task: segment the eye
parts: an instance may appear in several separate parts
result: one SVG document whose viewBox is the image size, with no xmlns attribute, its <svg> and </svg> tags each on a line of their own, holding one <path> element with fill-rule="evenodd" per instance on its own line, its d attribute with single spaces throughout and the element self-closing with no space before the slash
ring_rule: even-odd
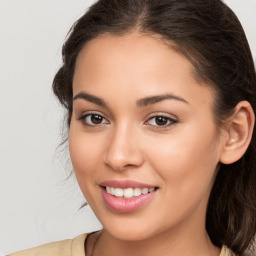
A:
<svg viewBox="0 0 256 256">
<path fill-rule="evenodd" d="M 107 120 L 102 116 L 98 114 L 87 114 L 82 116 L 78 119 L 81 120 L 84 125 L 91 126 L 95 126 L 103 124 L 109 124 L 109 121 Z"/>
<path fill-rule="evenodd" d="M 174 119 L 163 115 L 157 115 L 159 116 L 154 116 L 149 119 L 148 120 L 146 123 L 147 124 L 155 126 L 159 126 L 164 127 L 168 126 L 172 124 L 177 123 L 177 120 Z"/>
</svg>

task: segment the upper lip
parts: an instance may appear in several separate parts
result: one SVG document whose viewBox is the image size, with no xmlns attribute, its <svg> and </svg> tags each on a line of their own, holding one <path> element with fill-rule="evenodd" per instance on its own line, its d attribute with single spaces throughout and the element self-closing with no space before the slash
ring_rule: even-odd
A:
<svg viewBox="0 0 256 256">
<path fill-rule="evenodd" d="M 142 183 L 137 181 L 127 180 L 120 181 L 116 180 L 109 180 L 105 181 L 104 180 L 101 184 L 100 182 L 100 186 L 104 187 L 108 186 L 109 187 L 120 188 L 124 189 L 129 188 L 152 188 L 156 187 L 156 186 L 144 183 Z"/>
</svg>

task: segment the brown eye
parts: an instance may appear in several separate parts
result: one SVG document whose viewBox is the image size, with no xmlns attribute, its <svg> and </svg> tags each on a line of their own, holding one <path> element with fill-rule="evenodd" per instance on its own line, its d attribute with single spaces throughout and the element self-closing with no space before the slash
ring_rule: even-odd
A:
<svg viewBox="0 0 256 256">
<path fill-rule="evenodd" d="M 89 116 L 91 123 L 96 124 L 100 124 L 102 122 L 103 118 L 102 116 L 93 114 L 94 115 L 90 115 L 90 118 Z"/>
<path fill-rule="evenodd" d="M 90 126 L 95 126 L 103 124 L 108 124 L 109 122 L 102 116 L 98 114 L 88 114 L 83 116 L 82 117 L 78 119 L 83 121 L 81 122 L 85 125 Z"/>
<path fill-rule="evenodd" d="M 155 117 L 155 123 L 160 126 L 166 125 L 168 123 L 168 119 L 166 117 L 158 116 L 159 117 Z"/>
<path fill-rule="evenodd" d="M 148 124 L 154 126 L 168 126 L 177 122 L 177 121 L 169 117 L 165 116 L 155 116 L 153 117 L 152 117 L 148 120 L 146 124 Z"/>
</svg>

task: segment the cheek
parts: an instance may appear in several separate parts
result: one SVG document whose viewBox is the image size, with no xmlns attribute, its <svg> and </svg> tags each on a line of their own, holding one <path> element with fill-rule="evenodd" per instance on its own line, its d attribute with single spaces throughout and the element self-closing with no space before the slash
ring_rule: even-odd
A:
<svg viewBox="0 0 256 256">
<path fill-rule="evenodd" d="M 151 161 L 151 165 L 161 178 L 162 198 L 164 202 L 168 202 L 164 207 L 163 219 L 170 218 L 170 223 L 173 224 L 173 220 L 179 221 L 192 214 L 197 208 L 202 213 L 199 213 L 204 215 L 209 196 L 215 177 L 215 171 L 218 160 L 218 148 L 215 141 L 215 136 L 213 131 L 201 132 L 192 134 L 191 128 L 190 131 L 186 136 L 184 132 L 182 136 L 175 136 L 160 143 L 153 143 L 158 146 L 155 149 L 148 157 L 149 161 Z M 162 203 L 160 201 L 157 207 L 159 208 L 163 207 Z"/>
<path fill-rule="evenodd" d="M 81 179 L 86 180 L 94 171 L 97 167 L 99 156 L 101 154 L 100 149 L 101 148 L 99 144 L 100 140 L 94 137 L 84 133 L 78 128 L 74 124 L 74 127 L 71 123 L 69 135 L 69 147 L 70 155 L 73 167 L 77 178 L 79 183 L 81 183 Z"/>
<path fill-rule="evenodd" d="M 97 170 L 101 167 L 99 166 L 100 162 L 99 159 L 101 155 L 100 149 L 102 145 L 100 138 L 92 136 L 91 134 L 87 134 L 82 131 L 80 127 L 74 126 L 71 125 L 69 135 L 69 150 L 74 172 L 78 183 L 83 194 L 86 199 L 93 209 L 95 208 L 94 203 L 94 196 L 100 192 L 96 190 L 97 193 L 95 193 L 95 189 L 97 186 L 96 182 L 98 173 Z"/>
<path fill-rule="evenodd" d="M 215 138 L 217 138 L 214 127 L 210 126 L 204 129 L 198 129 L 198 125 L 194 128 L 189 126 L 189 129 L 185 129 L 176 134 L 170 134 L 170 136 L 161 141 L 152 141 L 152 145 L 156 145 L 153 152 L 151 151 L 148 158 L 155 170 L 158 170 L 159 174 L 166 183 L 168 183 L 167 189 L 175 189 L 180 191 L 178 192 L 195 190 L 201 186 L 204 190 L 211 184 L 214 177 L 215 169 L 218 162 L 218 145 Z"/>
</svg>

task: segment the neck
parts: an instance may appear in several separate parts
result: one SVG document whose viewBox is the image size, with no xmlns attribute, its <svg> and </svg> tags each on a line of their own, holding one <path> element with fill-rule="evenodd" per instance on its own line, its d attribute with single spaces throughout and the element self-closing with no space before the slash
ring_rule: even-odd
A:
<svg viewBox="0 0 256 256">
<path fill-rule="evenodd" d="M 127 255 L 140 256 L 142 255 L 147 256 L 157 255 L 166 256 L 181 256 L 179 255 L 188 256 L 218 256 L 220 253 L 220 249 L 214 246 L 211 242 L 205 230 L 202 232 L 197 231 L 192 233 L 187 230 L 182 236 L 179 232 L 171 231 L 173 232 L 163 232 L 147 239 L 142 240 L 138 241 L 128 241 L 120 240 L 114 237 L 109 233 L 107 231 L 103 230 L 99 237 L 94 251 L 93 256 L 110 256 L 108 255 L 117 256 L 129 256 Z"/>
</svg>

